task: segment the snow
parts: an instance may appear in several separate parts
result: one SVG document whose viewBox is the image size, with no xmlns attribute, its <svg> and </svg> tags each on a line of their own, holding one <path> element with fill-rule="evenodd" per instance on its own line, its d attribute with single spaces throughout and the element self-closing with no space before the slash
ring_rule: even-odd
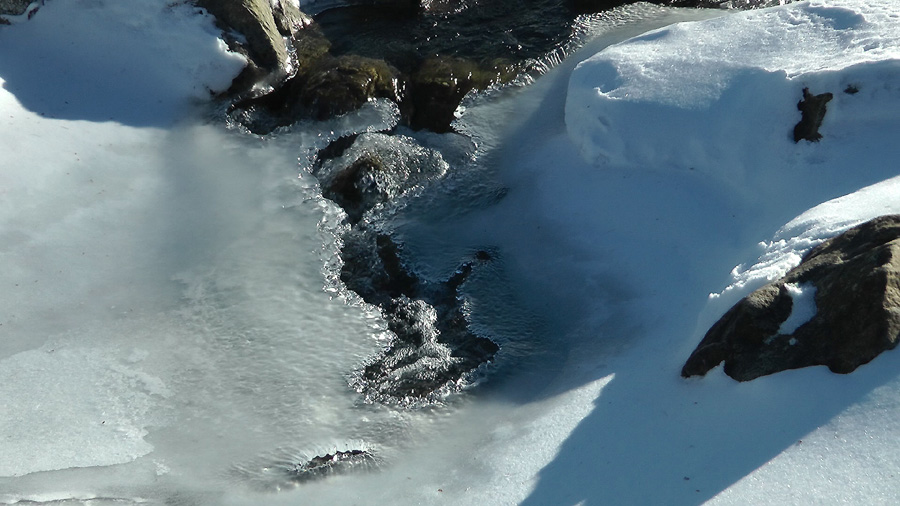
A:
<svg viewBox="0 0 900 506">
<path fill-rule="evenodd" d="M 793 334 L 798 328 L 812 319 L 817 314 L 817 307 L 815 301 L 815 295 L 816 291 L 815 286 L 810 283 L 800 284 L 792 283 L 788 283 L 784 285 L 792 301 L 792 308 L 791 313 L 778 329 L 777 333 L 786 335 Z M 794 344 L 793 340 L 789 343 Z"/>
<path fill-rule="evenodd" d="M 639 5 L 623 10 L 627 23 L 610 30 L 526 89 L 467 106 L 461 120 L 508 191 L 495 206 L 479 202 L 431 226 L 440 233 L 421 239 L 410 233 L 409 251 L 484 248 L 499 252 L 494 274 L 472 301 L 509 292 L 529 318 L 509 318 L 528 339 L 504 341 L 503 360 L 523 362 L 490 378 L 485 389 L 440 409 L 407 412 L 361 405 L 346 385 L 347 361 L 359 363 L 377 349 L 384 326 L 363 308 L 321 289 L 337 246 L 320 227 L 339 216 L 308 176 L 297 177 L 297 158 L 351 121 L 396 121 L 394 112 L 373 108 L 356 119 L 298 128 L 266 142 L 182 120 L 240 70 L 245 62 L 226 52 L 210 18 L 179 2 L 76 0 L 49 2 L 30 20 L 0 27 L 0 309 L 0 502 L 235 504 L 359 503 L 366 504 L 890 504 L 900 493 L 900 381 L 897 352 L 888 352 L 849 375 L 835 375 L 820 367 L 785 372 L 738 384 L 717 368 L 701 379 L 680 379 L 680 366 L 712 323 L 744 295 L 795 266 L 808 249 L 860 222 L 900 210 L 897 137 L 900 112 L 900 19 L 891 0 L 818 0 L 741 13 L 675 10 Z M 376 449 L 386 464 L 370 474 L 340 476 L 262 497 L 249 483 L 270 484 L 270 455 L 288 458 L 359 446 Z M 797 102 L 806 86 L 814 93 L 833 92 L 818 143 L 792 141 Z M 814 315 L 814 289 L 798 286 L 792 327 Z"/>
</svg>

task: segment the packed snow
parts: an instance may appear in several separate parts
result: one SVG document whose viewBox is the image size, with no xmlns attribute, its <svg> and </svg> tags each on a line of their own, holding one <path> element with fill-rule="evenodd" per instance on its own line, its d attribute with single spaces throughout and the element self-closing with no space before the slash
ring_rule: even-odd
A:
<svg viewBox="0 0 900 506">
<path fill-rule="evenodd" d="M 227 51 L 209 17 L 186 5 L 162 0 L 47 2 L 32 19 L 0 27 L 0 284 L 0 504 L 303 504 L 332 502 L 370 504 L 891 504 L 900 493 L 900 396 L 899 355 L 889 351 L 846 377 L 813 367 L 737 383 L 716 369 L 703 378 L 683 380 L 679 368 L 712 323 L 740 298 L 798 264 L 804 252 L 847 228 L 879 215 L 899 212 L 900 20 L 893 0 L 824 0 L 738 13 L 666 9 L 640 4 L 616 12 L 626 23 L 597 24 L 598 38 L 526 89 L 501 92 L 467 106 L 457 127 L 476 136 L 479 159 L 507 190 L 496 205 L 478 199 L 459 213 L 407 227 L 408 249 L 428 264 L 428 253 L 490 247 L 497 255 L 496 277 L 473 286 L 472 305 L 502 295 L 529 317 L 493 323 L 512 328 L 495 376 L 446 406 L 414 412 L 361 404 L 346 382 L 349 371 L 382 345 L 384 326 L 371 312 L 330 284 L 328 267 L 336 256 L 336 208 L 322 200 L 302 163 L 307 153 L 353 122 L 395 121 L 392 111 L 374 107 L 335 122 L 305 125 L 266 141 L 196 122 L 194 106 L 226 86 L 245 62 Z M 383 463 L 374 472 L 339 476 L 273 494 L 271 459 L 294 459 L 355 446 L 377 450 Z M 816 143 L 791 139 L 803 89 L 834 93 Z M 813 289 L 797 286 L 796 326 L 814 314 Z M 492 326 L 488 310 L 478 323 Z"/>
</svg>

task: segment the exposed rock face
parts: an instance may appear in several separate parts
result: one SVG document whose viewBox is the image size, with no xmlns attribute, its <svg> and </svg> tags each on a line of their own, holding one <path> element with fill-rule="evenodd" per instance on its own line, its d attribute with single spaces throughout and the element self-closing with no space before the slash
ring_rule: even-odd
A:
<svg viewBox="0 0 900 506">
<path fill-rule="evenodd" d="M 801 121 L 794 127 L 794 139 L 796 143 L 802 140 L 816 142 L 823 137 L 818 131 L 826 113 L 826 105 L 833 97 L 833 93 L 827 93 L 816 95 L 810 93 L 808 88 L 804 88 L 802 101 L 798 102 L 797 107 L 801 112 Z"/>
<path fill-rule="evenodd" d="M 784 370 L 824 364 L 835 373 L 848 373 L 885 351 L 896 347 L 900 334 L 900 214 L 880 217 L 849 230 L 815 248 L 806 255 L 800 265 L 788 272 L 784 277 L 757 290 L 730 309 L 708 332 L 682 369 L 682 376 L 702 375 L 723 361 L 725 373 L 741 382 Z M 787 335 L 778 332 L 791 314 L 794 303 L 786 285 L 808 283 L 815 287 L 816 315 Z"/>
</svg>

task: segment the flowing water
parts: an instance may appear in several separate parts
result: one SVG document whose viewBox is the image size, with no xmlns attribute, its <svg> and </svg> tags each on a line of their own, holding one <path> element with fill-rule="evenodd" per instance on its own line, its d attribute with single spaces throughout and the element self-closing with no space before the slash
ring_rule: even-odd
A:
<svg viewBox="0 0 900 506">
<path fill-rule="evenodd" d="M 18 290 L 5 296 L 4 343 L 0 351 L 0 399 L 8 415 L 0 424 L 0 452 L 19 455 L 0 468 L 0 504 L 323 504 L 329 501 L 364 504 L 414 504 L 437 501 L 448 483 L 456 487 L 456 501 L 477 501 L 477 492 L 503 475 L 489 459 L 473 459 L 484 442 L 485 426 L 503 426 L 514 443 L 522 425 L 541 416 L 538 387 L 562 373 L 564 350 L 545 325 L 553 319 L 539 311 L 508 252 L 492 244 L 491 233 L 520 226 L 514 220 L 479 228 L 480 213 L 502 200 L 515 168 L 502 166 L 517 127 L 547 103 L 562 100 L 567 75 L 577 57 L 561 62 L 560 53 L 545 58 L 546 75 L 531 87 L 509 87 L 469 99 L 459 129 L 467 135 L 397 132 L 439 152 L 451 169 L 449 175 L 411 193 L 382 215 L 381 224 L 403 241 L 406 260 L 425 279 L 446 279 L 473 251 L 488 250 L 495 259 L 468 279 L 462 292 L 471 326 L 502 346 L 497 358 L 458 393 L 417 410 L 368 402 L 349 386 L 355 373 L 391 339 L 381 315 L 339 282 L 341 235 L 346 229 L 341 209 L 324 199 L 311 169 L 316 150 L 343 134 L 390 129 L 399 120 L 395 106 L 374 102 L 359 112 L 326 123 L 301 123 L 263 139 L 213 122 L 194 122 L 114 141 L 97 150 L 90 178 L 54 184 L 33 204 L 36 211 L 6 229 L 5 253 L 18 267 L 3 278 Z M 586 19 L 579 25 L 581 41 L 594 38 L 582 55 L 654 27 L 707 14 L 640 6 Z M 306 483 L 296 479 L 295 466 L 318 456 L 361 449 L 374 456 L 356 471 Z M 535 448 L 536 469 L 544 453 Z"/>
</svg>

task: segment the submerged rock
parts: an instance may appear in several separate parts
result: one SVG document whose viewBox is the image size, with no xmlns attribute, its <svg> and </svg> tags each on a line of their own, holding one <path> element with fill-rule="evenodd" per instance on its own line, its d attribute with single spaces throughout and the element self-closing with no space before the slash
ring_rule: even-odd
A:
<svg viewBox="0 0 900 506">
<path fill-rule="evenodd" d="M 463 264 L 449 279 L 435 282 L 421 279 L 407 267 L 401 259 L 399 247 L 391 236 L 366 229 L 356 229 L 345 239 L 344 260 L 341 277 L 345 284 L 370 303 L 380 308 L 394 337 L 387 348 L 371 359 L 354 381 L 353 386 L 370 400 L 408 405 L 434 401 L 445 391 L 454 391 L 482 365 L 492 360 L 499 348 L 492 340 L 470 332 L 459 289 L 477 264 L 491 260 L 485 252 Z"/>
<path fill-rule="evenodd" d="M 474 268 L 492 258 L 485 252 L 479 252 L 447 279 L 438 281 L 423 279 L 403 261 L 401 243 L 381 226 L 384 212 L 411 191 L 443 176 L 449 168 L 439 152 L 421 146 L 406 136 L 367 133 L 336 140 L 320 152 L 313 171 L 323 189 L 323 195 L 341 206 L 347 213 L 351 228 L 342 236 L 340 279 L 348 289 L 356 293 L 366 302 L 379 308 L 393 337 L 388 347 L 372 358 L 352 380 L 352 386 L 369 400 L 410 406 L 437 402 L 443 394 L 460 389 L 479 367 L 491 360 L 499 348 L 492 340 L 470 332 L 459 289 Z"/>
<path fill-rule="evenodd" d="M 316 456 L 306 462 L 294 465 L 289 474 L 292 481 L 296 483 L 303 483 L 323 478 L 330 475 L 349 472 L 355 470 L 362 470 L 370 468 L 376 464 L 375 456 L 370 451 L 362 450 L 350 450 L 346 451 L 337 451 L 320 456 Z"/>
<path fill-rule="evenodd" d="M 437 151 L 421 147 L 410 138 L 397 135 L 393 136 L 377 133 L 368 133 L 353 137 L 352 143 L 345 145 L 348 141 L 340 140 L 319 154 L 319 159 L 312 172 L 319 180 L 324 196 L 341 206 L 348 215 L 348 221 L 352 224 L 359 222 L 367 212 L 378 205 L 393 201 L 413 188 L 427 181 L 443 176 L 447 171 L 448 165 Z"/>
<path fill-rule="evenodd" d="M 871 220 L 825 242 L 808 253 L 800 264 L 781 278 L 757 290 L 734 306 L 712 327 L 684 365 L 682 376 L 702 375 L 723 361 L 725 373 L 741 382 L 784 370 L 824 364 L 835 373 L 848 373 L 871 360 L 884 351 L 896 347 L 900 334 L 900 215 L 888 215 Z M 784 329 L 784 322 L 791 316 L 795 303 L 789 287 L 809 285 L 815 289 L 815 315 L 795 329 Z"/>
</svg>

